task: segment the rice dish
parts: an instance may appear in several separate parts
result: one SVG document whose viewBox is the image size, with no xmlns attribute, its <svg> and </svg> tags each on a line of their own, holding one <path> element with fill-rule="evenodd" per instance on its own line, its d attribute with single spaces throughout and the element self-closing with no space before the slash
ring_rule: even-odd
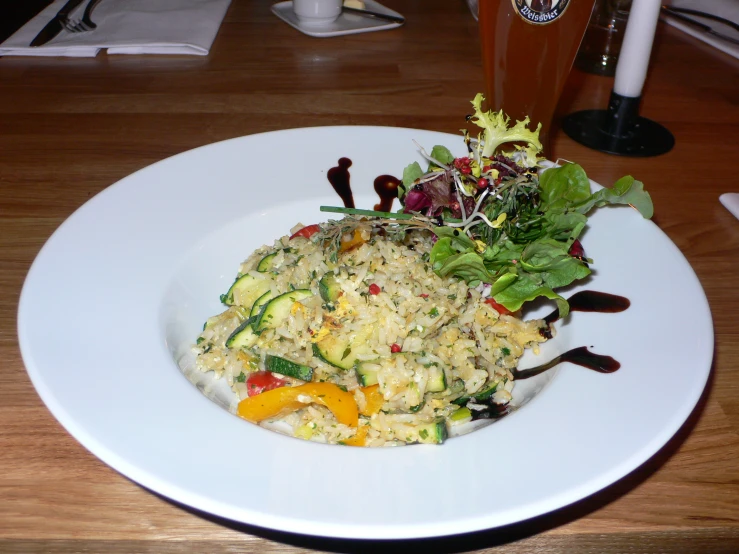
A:
<svg viewBox="0 0 739 554">
<path fill-rule="evenodd" d="M 489 285 L 472 285 L 454 276 L 440 277 L 428 262 L 435 235 L 422 225 L 397 226 L 374 218 L 350 217 L 316 226 L 298 227 L 269 246 L 260 247 L 241 264 L 234 286 L 220 298 L 228 308 L 207 321 L 195 347 L 197 369 L 226 380 L 240 400 L 237 414 L 252 422 L 300 438 L 323 443 L 375 447 L 422 443 L 441 444 L 455 427 L 503 412 L 511 397 L 514 381 L 511 372 L 526 349 L 538 350 L 538 344 L 546 340 L 543 320 L 524 321 L 506 312 L 488 297 Z"/>
</svg>

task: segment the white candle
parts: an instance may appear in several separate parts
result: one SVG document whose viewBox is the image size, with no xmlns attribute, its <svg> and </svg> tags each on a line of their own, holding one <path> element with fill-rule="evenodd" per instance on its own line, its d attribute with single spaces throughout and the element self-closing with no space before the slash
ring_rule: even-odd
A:
<svg viewBox="0 0 739 554">
<path fill-rule="evenodd" d="M 661 0 L 633 0 L 615 74 L 614 92 L 627 97 L 640 97 L 645 80 L 656 28 L 660 12 Z"/>
</svg>

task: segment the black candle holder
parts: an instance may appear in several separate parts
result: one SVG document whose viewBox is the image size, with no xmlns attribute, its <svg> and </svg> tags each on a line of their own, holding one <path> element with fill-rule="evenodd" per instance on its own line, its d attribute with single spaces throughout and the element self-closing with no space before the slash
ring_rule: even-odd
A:
<svg viewBox="0 0 739 554">
<path fill-rule="evenodd" d="M 641 97 L 626 97 L 612 91 L 607 110 L 587 110 L 573 113 L 563 119 L 562 127 L 565 133 L 575 141 L 592 149 L 611 154 L 638 157 L 646 157 L 664 154 L 673 148 L 675 140 L 671 132 L 660 124 L 639 115 L 639 106 Z"/>
</svg>

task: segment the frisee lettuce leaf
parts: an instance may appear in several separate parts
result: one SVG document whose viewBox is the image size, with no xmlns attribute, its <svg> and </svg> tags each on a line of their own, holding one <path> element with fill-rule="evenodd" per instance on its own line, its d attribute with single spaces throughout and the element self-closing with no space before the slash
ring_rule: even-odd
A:
<svg viewBox="0 0 739 554">
<path fill-rule="evenodd" d="M 472 104 L 475 112 L 470 121 L 484 130 L 478 142 L 483 145 L 481 156 L 490 157 L 502 144 L 524 142 L 534 157 L 542 150 L 542 145 L 539 139 L 539 133 L 541 129 L 541 122 L 534 131 L 530 131 L 527 127 L 530 121 L 528 117 L 521 121 L 516 121 L 514 125 L 509 128 L 509 119 L 502 111 L 496 112 L 490 111 L 484 112 L 482 109 L 483 95 L 479 92 L 473 100 Z"/>
</svg>

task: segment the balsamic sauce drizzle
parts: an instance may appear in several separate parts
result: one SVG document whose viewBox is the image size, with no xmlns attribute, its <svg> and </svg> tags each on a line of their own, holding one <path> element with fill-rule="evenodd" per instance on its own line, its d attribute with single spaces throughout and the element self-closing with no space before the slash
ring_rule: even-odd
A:
<svg viewBox="0 0 739 554">
<path fill-rule="evenodd" d="M 612 373 L 620 368 L 620 363 L 610 356 L 600 355 L 591 352 L 584 346 L 573 349 L 558 356 L 549 362 L 535 367 L 523 370 L 515 369 L 511 370 L 515 380 L 528 378 L 538 375 L 551 368 L 563 362 L 573 363 L 601 373 Z M 568 299 L 570 311 L 610 313 L 616 313 L 621 312 L 629 308 L 630 302 L 626 297 L 601 292 L 585 290 L 577 293 Z M 559 309 L 555 310 L 543 319 L 547 324 L 547 328 L 540 330 L 541 334 L 547 338 L 553 337 L 550 330 L 552 324 L 559 319 Z"/>
<path fill-rule="evenodd" d="M 384 212 L 389 212 L 391 211 L 394 199 L 398 197 L 398 188 L 402 181 L 391 175 L 379 175 L 374 181 L 374 189 L 379 196 L 380 202 L 374 206 L 374 210 Z"/>
<path fill-rule="evenodd" d="M 327 177 L 332 186 L 343 202 L 345 208 L 355 208 L 353 193 L 351 188 L 349 168 L 353 164 L 352 160 L 346 157 L 343 157 L 338 160 L 338 165 L 329 169 L 327 173 Z M 398 188 L 401 183 L 399 179 L 391 175 L 381 175 L 374 179 L 374 189 L 379 196 L 380 202 L 373 207 L 375 211 L 391 212 L 394 199 L 398 197 Z"/>
<path fill-rule="evenodd" d="M 557 365 L 564 362 L 568 362 L 582 366 L 600 373 L 612 373 L 620 368 L 620 363 L 610 356 L 601 355 L 590 352 L 587 347 L 583 346 L 568 351 L 556 357 L 549 362 L 529 369 L 521 370 L 515 368 L 511 370 L 515 380 L 525 379 L 536 376 Z"/>
<path fill-rule="evenodd" d="M 338 166 L 330 168 L 327 173 L 327 177 L 336 192 L 342 200 L 345 208 L 355 208 L 353 195 L 350 183 L 350 174 L 348 169 L 352 164 L 352 160 L 343 156 L 338 161 Z"/>
<path fill-rule="evenodd" d="M 568 299 L 570 312 L 576 311 L 585 312 L 617 313 L 626 310 L 630 305 L 630 301 L 624 297 L 601 292 L 585 290 L 577 293 Z M 556 309 L 543 319 L 549 326 L 559 319 L 559 310 Z"/>
</svg>

